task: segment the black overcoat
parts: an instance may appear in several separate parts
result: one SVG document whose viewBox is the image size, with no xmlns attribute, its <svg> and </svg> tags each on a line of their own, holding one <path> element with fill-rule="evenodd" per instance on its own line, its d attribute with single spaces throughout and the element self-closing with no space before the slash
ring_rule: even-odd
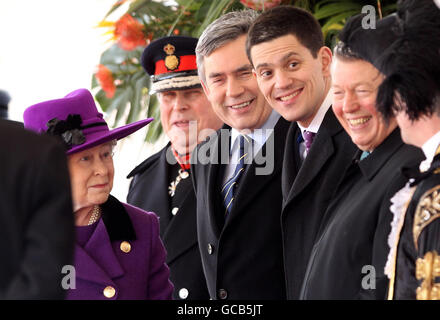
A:
<svg viewBox="0 0 440 320">
<path fill-rule="evenodd" d="M 282 188 L 284 202 L 282 212 L 282 223 L 284 258 L 286 274 L 287 292 L 288 299 L 298 299 L 309 257 L 318 231 L 325 219 L 325 212 L 354 154 L 357 149 L 336 118 L 330 107 L 325 116 L 306 159 L 301 163 L 299 152 L 298 136 L 301 134 L 300 129 L 296 123 L 291 124 L 287 138 L 283 164 L 283 173 Z"/>
<path fill-rule="evenodd" d="M 203 163 L 199 162 L 192 167 L 194 184 L 197 196 L 197 222 L 199 242 L 204 270 L 207 280 L 209 292 L 212 299 L 285 299 L 285 285 L 283 264 L 280 219 L 282 201 L 281 186 L 281 172 L 285 138 L 289 125 L 284 119 L 279 119 L 270 138 L 274 143 L 274 155 L 267 157 L 274 160 L 271 174 L 256 175 L 256 169 L 261 166 L 256 164 L 257 155 L 252 163 L 248 165 L 239 182 L 233 205 L 225 220 L 225 208 L 220 195 L 220 191 L 226 165 L 221 163 L 221 157 L 229 158 L 229 136 L 218 133 L 210 137 L 208 141 L 199 145 L 195 150 L 210 150 L 211 161 Z M 269 149 L 267 141 L 259 152 L 263 154 Z M 230 127 L 224 126 L 225 131 L 230 133 Z M 221 154 L 222 150 L 227 154 Z"/>
<path fill-rule="evenodd" d="M 178 203 L 172 206 L 168 192 L 170 172 L 176 164 L 171 164 L 167 159 L 174 159 L 168 143 L 163 149 L 140 164 L 127 177 L 133 177 L 127 198 L 127 202 L 144 210 L 154 212 L 159 216 L 160 230 L 160 235 L 167 251 L 167 263 L 170 269 L 170 279 L 174 286 L 174 299 L 209 299 L 205 278 L 203 273 L 200 255 L 197 243 L 196 212 L 196 199 L 190 176 L 178 185 Z M 178 208 L 177 214 L 173 215 L 173 208 Z"/>
</svg>

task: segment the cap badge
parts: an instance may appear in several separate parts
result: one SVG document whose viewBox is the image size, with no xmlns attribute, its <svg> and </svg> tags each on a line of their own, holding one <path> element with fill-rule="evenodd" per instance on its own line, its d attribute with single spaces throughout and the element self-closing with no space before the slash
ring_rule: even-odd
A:
<svg viewBox="0 0 440 320">
<path fill-rule="evenodd" d="M 175 47 L 173 45 L 169 44 L 168 44 L 163 47 L 164 52 L 168 55 L 165 58 L 165 65 L 167 69 L 171 71 L 177 69 L 179 65 L 179 60 L 177 56 L 173 55 L 175 51 Z"/>
</svg>

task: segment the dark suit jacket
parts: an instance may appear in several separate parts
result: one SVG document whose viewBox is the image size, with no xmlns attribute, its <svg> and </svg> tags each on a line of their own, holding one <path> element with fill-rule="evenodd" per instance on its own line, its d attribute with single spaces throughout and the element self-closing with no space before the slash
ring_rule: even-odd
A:
<svg viewBox="0 0 440 320">
<path fill-rule="evenodd" d="M 287 293 L 288 299 L 298 299 L 309 257 L 318 231 L 324 218 L 324 214 L 343 175 L 357 149 L 347 134 L 343 129 L 330 108 L 327 112 L 316 136 L 309 153 L 302 164 L 299 155 L 299 145 L 297 141 L 300 130 L 296 123 L 292 123 L 288 132 L 283 164 L 283 172 L 282 187 L 284 203 L 282 213 L 282 223 L 284 259 L 286 273 Z"/>
<path fill-rule="evenodd" d="M 154 212 L 159 216 L 160 234 L 167 252 L 167 263 L 170 268 L 170 278 L 174 286 L 174 299 L 181 299 L 183 293 L 188 292 L 187 299 L 209 299 L 205 278 L 203 272 L 197 240 L 196 215 L 196 203 L 195 194 L 190 182 L 190 178 L 187 179 L 189 184 L 186 189 L 178 191 L 184 193 L 179 195 L 178 212 L 174 217 L 171 213 L 172 209 L 168 192 L 169 180 L 169 172 L 172 166 L 167 161 L 167 152 L 169 159 L 174 159 L 168 144 L 165 148 L 142 163 L 131 172 L 128 177 L 133 177 L 126 202 L 145 210 Z"/>
<path fill-rule="evenodd" d="M 423 158 L 419 149 L 404 144 L 400 137 L 400 129 L 395 129 L 368 157 L 361 161 L 356 160 L 360 158 L 360 151 L 350 166 L 341 184 L 336 197 L 326 213 L 329 218 L 328 222 L 320 232 L 309 261 L 301 295 L 301 299 L 385 299 L 388 282 L 384 273 L 384 269 L 389 250 L 387 242 L 391 223 L 393 217 L 390 211 L 391 197 L 406 184 L 406 179 L 401 172 L 401 168 L 419 163 Z"/>
<path fill-rule="evenodd" d="M 62 299 L 66 293 L 61 286 L 63 266 L 73 264 L 73 246 L 74 242 L 73 215 L 69 176 L 64 148 L 51 137 L 40 136 L 21 128 L 14 123 L 0 120 L 0 144 L 1 148 L 0 167 L 0 299 Z"/>
<path fill-rule="evenodd" d="M 201 161 L 192 166 L 194 184 L 197 197 L 197 223 L 199 242 L 204 270 L 211 299 L 285 299 L 285 290 L 280 221 L 282 199 L 281 190 L 281 175 L 282 161 L 285 139 L 289 123 L 281 118 L 275 126 L 272 136 L 274 140 L 274 171 L 267 175 L 255 175 L 257 167 L 255 162 L 249 164 L 239 182 L 233 206 L 225 221 L 225 209 L 220 196 L 220 191 L 223 180 L 225 165 L 219 164 L 221 158 L 229 159 L 229 136 L 230 130 L 222 131 L 229 134 L 223 135 L 218 132 L 196 148 L 198 155 L 193 153 L 192 163 L 202 150 L 208 150 L 212 160 L 206 164 Z M 260 152 L 266 152 L 267 143 Z M 231 129 L 226 126 L 222 129 Z"/>
</svg>

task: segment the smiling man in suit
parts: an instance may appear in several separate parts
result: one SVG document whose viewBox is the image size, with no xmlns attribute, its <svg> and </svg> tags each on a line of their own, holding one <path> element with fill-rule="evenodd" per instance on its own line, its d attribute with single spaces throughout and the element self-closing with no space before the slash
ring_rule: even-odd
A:
<svg viewBox="0 0 440 320">
<path fill-rule="evenodd" d="M 203 141 L 208 133 L 219 129 L 222 124 L 214 112 L 201 87 L 197 72 L 195 49 L 197 42 L 196 38 L 174 36 L 161 38 L 149 44 L 142 56 L 142 66 L 152 78 L 152 93 L 156 93 L 160 104 L 161 124 L 170 141 L 163 149 L 140 164 L 127 177 L 133 177 L 127 199 L 129 203 L 143 209 L 155 212 L 160 217 L 160 235 L 167 251 L 167 263 L 170 268 L 170 279 L 175 286 L 174 299 L 209 299 L 197 243 L 196 216 L 196 199 L 191 183 L 192 169 L 190 171 L 189 156 L 198 142 Z"/>
<path fill-rule="evenodd" d="M 228 13 L 215 21 L 205 29 L 199 40 L 196 50 L 198 68 L 203 87 L 216 113 L 227 124 L 215 135 L 211 135 L 206 142 L 198 146 L 192 156 L 193 180 L 197 198 L 198 234 L 203 266 L 211 299 L 285 299 L 285 290 L 280 221 L 282 199 L 281 190 L 281 169 L 285 138 L 289 123 L 270 107 L 259 89 L 250 64 L 245 51 L 245 42 L 248 29 L 258 15 L 255 11 L 248 10 Z"/>
<path fill-rule="evenodd" d="M 319 24 L 311 14 L 304 10 L 290 6 L 278 6 L 261 14 L 249 31 L 246 46 L 248 56 L 253 66 L 260 89 L 271 106 L 287 120 L 292 122 L 287 135 L 283 164 L 282 190 L 283 194 L 282 226 L 284 257 L 284 267 L 286 271 L 287 295 L 288 299 L 298 299 L 308 260 L 319 229 L 326 219 L 324 213 L 355 152 L 355 146 L 337 120 L 331 108 L 332 101 L 329 93 L 331 85 L 330 68 L 333 53 L 324 44 L 322 32 Z"/>
</svg>

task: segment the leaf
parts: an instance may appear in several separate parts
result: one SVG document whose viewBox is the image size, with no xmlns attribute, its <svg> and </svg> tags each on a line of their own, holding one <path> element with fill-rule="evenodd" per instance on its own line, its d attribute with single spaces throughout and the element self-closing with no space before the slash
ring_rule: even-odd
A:
<svg viewBox="0 0 440 320">
<path fill-rule="evenodd" d="M 325 36 L 327 32 L 331 29 L 331 27 L 336 25 L 339 27 L 343 27 L 345 20 L 355 14 L 360 13 L 360 11 L 352 10 L 351 11 L 347 11 L 334 16 L 326 21 L 326 22 L 322 27 L 322 31 L 324 35 Z"/>
<path fill-rule="evenodd" d="M 338 3 L 331 3 L 327 5 L 321 7 L 316 11 L 314 13 L 315 18 L 318 20 L 326 18 L 337 15 L 344 12 L 351 11 L 361 12 L 362 6 L 361 4 L 350 2 L 342 2 Z"/>
<path fill-rule="evenodd" d="M 386 16 L 396 11 L 397 9 L 397 4 L 395 3 L 393 4 L 387 5 L 382 7 L 382 11 L 384 16 Z"/>
<path fill-rule="evenodd" d="M 183 15 L 187 9 L 187 7 L 191 5 L 194 1 L 195 0 L 190 0 L 187 5 L 183 6 L 180 12 L 180 13 L 177 18 L 171 26 L 168 32 L 167 36 L 171 35 L 172 32 L 177 24 L 181 19 Z"/>
<path fill-rule="evenodd" d="M 144 73 L 143 75 L 142 73 L 140 78 L 136 77 L 133 77 L 132 83 L 134 83 L 133 88 L 134 86 L 134 91 L 132 97 L 130 105 L 130 110 L 129 114 L 127 118 L 127 123 L 130 123 L 138 120 L 139 118 L 140 111 L 143 109 L 141 104 L 142 102 L 142 90 L 144 87 L 148 87 L 149 81 L 149 76 Z"/>
<path fill-rule="evenodd" d="M 161 135 L 163 132 L 162 126 L 161 125 L 160 118 L 154 118 L 156 119 L 152 122 L 151 123 L 148 128 L 146 137 L 146 141 L 150 143 L 153 143 L 158 140 L 158 139 Z"/>
<path fill-rule="evenodd" d="M 147 118 L 151 117 L 155 119 L 148 128 L 146 137 L 146 141 L 152 143 L 156 141 L 159 138 L 163 131 L 161 124 L 160 117 L 160 109 L 158 101 L 155 95 L 151 96 L 150 97 L 150 101 L 149 106 L 147 112 Z"/>
<path fill-rule="evenodd" d="M 127 57 L 127 51 L 124 50 L 120 48 L 117 44 L 113 44 L 113 45 L 102 53 L 100 61 L 100 64 L 109 65 L 113 65 L 122 63 Z"/>
<path fill-rule="evenodd" d="M 174 14 L 170 6 L 166 6 L 161 3 L 149 0 L 137 0 L 132 3 L 126 13 L 136 13 L 136 15 L 145 14 L 151 17 L 166 17 L 170 15 L 170 14 Z"/>
<path fill-rule="evenodd" d="M 99 86 L 99 84 L 95 76 L 95 74 L 92 75 L 91 89 L 93 89 Z"/>
<path fill-rule="evenodd" d="M 105 112 L 108 108 L 111 102 L 111 99 L 107 98 L 106 94 L 101 88 L 95 95 L 95 99 L 98 103 L 100 106 L 102 111 Z"/>
<path fill-rule="evenodd" d="M 116 120 L 119 120 L 122 116 L 120 113 L 119 109 L 123 109 L 125 110 L 127 102 L 130 100 L 132 92 L 132 88 L 130 87 L 121 87 L 116 90 L 115 94 L 107 108 L 104 110 L 106 114 L 110 116 L 111 114 L 114 110 L 118 110 L 117 113 L 116 117 L 120 117 Z M 114 127 L 116 126 L 118 121 L 113 121 L 115 122 L 108 124 Z"/>
<path fill-rule="evenodd" d="M 116 1 L 111 8 L 106 14 L 107 15 L 105 15 L 103 20 L 104 20 L 112 13 L 122 5 L 125 1 Z"/>
<path fill-rule="evenodd" d="M 215 1 L 212 2 L 205 19 L 202 23 L 197 32 L 197 36 L 200 36 L 206 27 L 210 24 L 216 19 L 220 16 L 225 7 L 229 5 L 234 0 L 221 0 L 214 2 Z"/>
</svg>

